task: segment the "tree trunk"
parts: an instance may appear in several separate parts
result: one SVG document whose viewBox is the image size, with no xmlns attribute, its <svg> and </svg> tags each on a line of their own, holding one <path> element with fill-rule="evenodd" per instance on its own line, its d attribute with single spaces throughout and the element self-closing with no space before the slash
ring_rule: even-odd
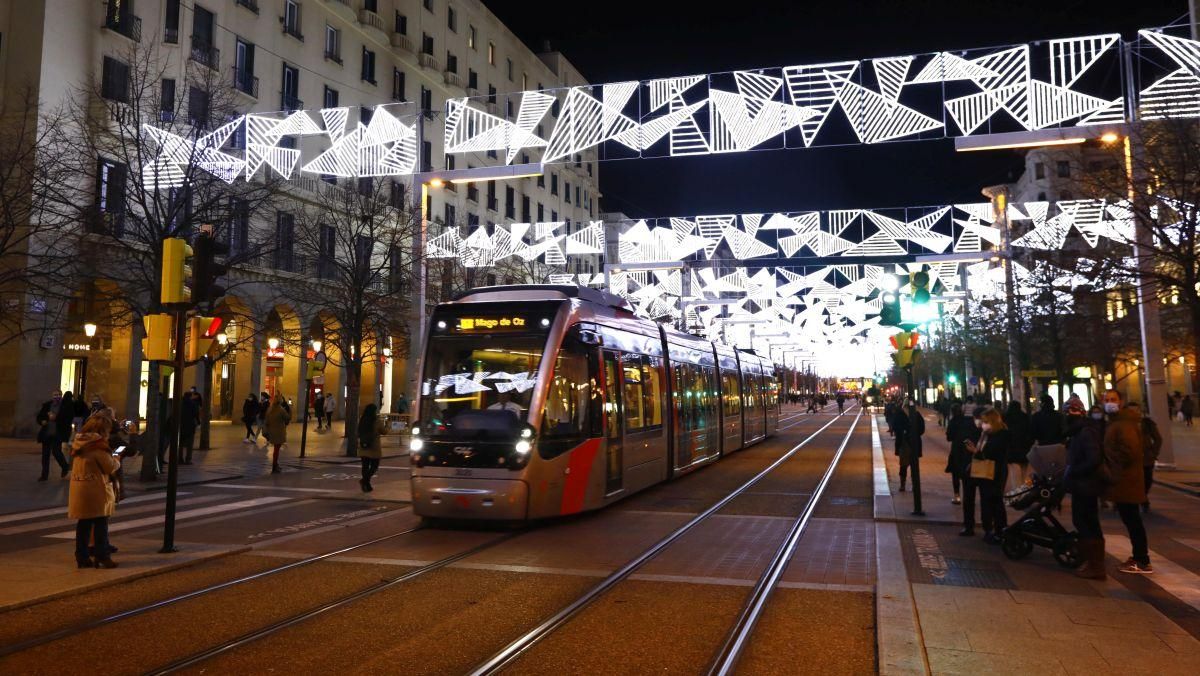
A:
<svg viewBox="0 0 1200 676">
<path fill-rule="evenodd" d="M 344 428 L 345 434 L 345 456 L 354 458 L 357 454 L 357 435 L 358 410 L 361 386 L 361 356 L 347 361 L 347 394 L 345 400 Z"/>
</svg>

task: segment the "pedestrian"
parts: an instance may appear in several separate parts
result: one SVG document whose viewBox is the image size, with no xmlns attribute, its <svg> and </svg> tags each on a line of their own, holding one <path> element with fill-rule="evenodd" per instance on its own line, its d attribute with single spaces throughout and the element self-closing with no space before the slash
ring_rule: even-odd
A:
<svg viewBox="0 0 1200 676">
<path fill-rule="evenodd" d="M 258 404 L 258 409 L 256 421 L 256 428 L 259 434 L 266 437 L 266 414 L 271 402 L 269 393 L 264 391 L 260 393 L 260 398 Z"/>
<path fill-rule="evenodd" d="M 972 454 L 972 478 L 976 480 L 980 495 L 981 522 L 984 532 L 983 541 L 990 544 L 999 544 L 1004 530 L 1007 526 L 1007 516 L 1003 499 L 1009 449 L 1011 445 L 1010 435 L 999 412 L 989 407 L 981 413 L 978 422 L 981 432 L 978 442 L 967 442 L 966 447 Z M 983 470 L 987 465 L 990 460 L 991 473 Z"/>
<path fill-rule="evenodd" d="M 893 407 L 890 426 L 893 432 L 894 440 L 894 452 L 899 460 L 899 492 L 905 492 L 908 473 L 908 466 L 907 461 L 909 457 L 905 446 L 908 442 L 907 430 L 909 421 L 902 408 L 898 404 Z"/>
<path fill-rule="evenodd" d="M 75 404 L 73 394 L 70 390 L 63 393 L 59 408 L 59 414 L 56 419 L 55 423 L 57 428 L 57 436 L 61 444 L 68 444 L 71 442 L 76 425 L 74 420 L 75 416 Z"/>
<path fill-rule="evenodd" d="M 398 397 L 394 406 L 394 412 L 398 414 L 404 415 L 408 414 L 410 405 L 406 394 L 402 393 Z M 794 395 L 792 399 L 795 399 Z"/>
<path fill-rule="evenodd" d="M 1027 482 L 1028 454 L 1032 446 L 1033 441 L 1031 437 L 1031 420 L 1016 400 L 1009 402 L 1008 408 L 1004 416 L 1005 425 L 1009 431 L 1011 445 L 1007 456 L 1008 484 L 1008 492 L 1014 492 L 1025 487 Z"/>
<path fill-rule="evenodd" d="M 192 464 L 192 459 L 195 433 L 200 421 L 199 394 L 193 390 L 183 394 L 181 405 L 181 416 L 179 432 L 180 436 L 180 448 L 181 464 L 188 465 Z"/>
<path fill-rule="evenodd" d="M 88 416 L 92 415 L 108 408 L 100 394 L 93 394 L 88 412 Z"/>
<path fill-rule="evenodd" d="M 1071 495 L 1071 509 L 1072 521 L 1078 537 L 1078 548 L 1082 563 L 1074 573 L 1081 578 L 1103 580 L 1106 576 L 1104 564 L 1105 546 L 1100 519 L 1099 497 L 1105 489 L 1102 440 L 1104 435 L 1104 420 L 1102 414 L 1092 417 L 1074 413 L 1066 417 L 1067 455 L 1064 483 L 1065 490 Z"/>
<path fill-rule="evenodd" d="M 905 452 L 906 456 L 901 459 L 902 469 L 906 463 L 910 470 L 912 479 L 913 510 L 911 514 L 915 516 L 926 516 L 922 509 L 920 474 L 920 459 L 922 455 L 922 436 L 925 431 L 925 421 L 914 401 L 908 399 L 905 413 L 907 421 Z"/>
<path fill-rule="evenodd" d="M 1180 392 L 1178 390 L 1173 394 L 1168 394 L 1168 414 L 1169 412 L 1168 420 L 1174 420 L 1181 400 Z"/>
<path fill-rule="evenodd" d="M 1064 423 L 1062 414 L 1056 410 L 1054 400 L 1048 395 L 1043 395 L 1041 401 L 1039 410 L 1032 415 L 1030 433 L 1034 443 L 1038 445 L 1051 445 L 1063 443 Z"/>
<path fill-rule="evenodd" d="M 48 480 L 49 470 L 49 462 L 52 455 L 61 468 L 61 477 L 66 477 L 70 471 L 70 467 L 62 451 L 62 441 L 59 436 L 58 418 L 62 412 L 62 406 L 63 396 L 61 391 L 54 390 L 50 399 L 43 403 L 36 416 L 36 421 L 39 427 L 36 440 L 41 444 L 41 471 L 38 481 L 43 482 Z"/>
<path fill-rule="evenodd" d="M 1148 500 L 1148 494 L 1153 483 L 1153 476 L 1155 465 L 1161 451 L 1163 440 L 1157 425 L 1146 411 L 1141 419 L 1144 451 L 1143 460 L 1143 476 L 1147 499 L 1142 505 L 1142 511 L 1147 514 L 1150 510 L 1150 504 Z M 1142 413 L 1136 402 L 1132 402 L 1126 406 L 1135 409 Z"/>
<path fill-rule="evenodd" d="M 839 392 L 836 396 L 835 400 L 837 404 L 838 410 L 838 414 L 841 415 L 844 413 L 845 397 L 843 393 Z"/>
<path fill-rule="evenodd" d="M 287 426 L 291 420 L 291 415 L 283 396 L 277 391 L 265 415 L 265 430 L 268 443 L 273 446 L 272 459 L 272 468 L 271 473 L 280 473 L 281 471 L 278 460 L 279 453 L 281 446 L 285 444 L 287 439 Z"/>
<path fill-rule="evenodd" d="M 962 514 L 963 528 L 959 536 L 974 536 L 976 495 L 978 490 L 978 482 L 971 478 L 970 469 L 972 455 L 967 442 L 974 443 L 979 440 L 980 430 L 974 418 L 966 414 L 961 405 L 955 404 L 951 410 L 951 416 L 947 423 L 947 439 L 950 443 L 950 453 L 948 459 L 948 465 L 954 481 L 955 497 L 952 502 L 962 505 Z"/>
<path fill-rule="evenodd" d="M 72 423 L 74 433 L 78 433 L 84 422 L 90 414 L 90 410 L 88 405 L 84 400 L 84 393 L 80 392 L 78 396 L 74 397 Z"/>
<path fill-rule="evenodd" d="M 331 393 L 328 393 L 325 398 L 324 404 L 325 424 L 326 431 L 331 430 L 332 424 L 332 419 L 337 406 L 335 394 Z"/>
<path fill-rule="evenodd" d="M 1069 414 L 1073 410 L 1075 410 L 1082 414 L 1087 410 L 1083 402 L 1077 393 L 1072 393 L 1068 399 L 1064 407 Z"/>
<path fill-rule="evenodd" d="M 895 414 L 896 405 L 893 399 L 889 399 L 884 406 L 884 416 L 889 436 L 894 436 L 894 432 L 892 428 L 892 421 Z"/>
<path fill-rule="evenodd" d="M 71 478 L 68 501 L 68 517 L 77 520 L 75 544 L 75 556 L 79 568 L 101 567 L 114 569 L 117 565 L 111 558 L 108 539 L 108 519 L 115 512 L 116 494 L 110 478 L 119 468 L 119 459 L 113 457 L 108 441 L 110 425 L 104 417 L 96 417 L 88 420 L 81 428 L 72 443 L 71 453 L 72 457 Z M 89 554 L 89 541 L 94 543 L 95 560 Z"/>
<path fill-rule="evenodd" d="M 378 415 L 375 404 L 369 404 L 365 408 L 358 422 L 358 430 L 359 444 L 358 453 L 361 463 L 361 474 L 360 485 L 363 492 L 370 492 L 374 489 L 370 480 L 378 470 L 382 456 L 381 443 L 381 437 L 385 432 L 385 421 L 383 417 Z"/>
<path fill-rule="evenodd" d="M 246 429 L 246 436 L 242 443 L 247 443 L 256 444 L 258 436 L 258 431 L 255 426 L 258 419 L 259 406 L 257 397 L 252 393 L 248 393 L 242 409 L 242 420 Z"/>
<path fill-rule="evenodd" d="M 1191 427 L 1193 424 L 1193 419 L 1195 412 L 1195 404 L 1190 394 L 1185 396 L 1184 396 L 1180 403 L 1180 411 L 1183 415 L 1186 426 Z"/>
<path fill-rule="evenodd" d="M 324 399 L 325 397 L 323 391 L 317 391 L 314 398 L 313 407 L 313 411 L 317 424 L 316 429 L 318 432 L 322 430 L 322 424 L 324 413 Z"/>
<path fill-rule="evenodd" d="M 1103 497 L 1114 504 L 1129 535 L 1132 551 L 1131 557 L 1117 569 L 1122 573 L 1147 574 L 1154 572 L 1149 558 L 1148 541 L 1139 506 L 1146 501 L 1143 468 L 1144 453 L 1141 414 L 1135 409 L 1121 407 L 1122 397 L 1116 389 L 1105 390 L 1103 397 L 1105 413 L 1108 417 L 1103 439 L 1104 465 L 1110 476 Z"/>
</svg>

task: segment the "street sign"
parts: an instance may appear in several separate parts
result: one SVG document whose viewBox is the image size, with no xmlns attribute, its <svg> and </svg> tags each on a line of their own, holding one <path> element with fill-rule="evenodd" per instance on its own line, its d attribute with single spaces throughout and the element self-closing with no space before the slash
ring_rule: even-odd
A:
<svg viewBox="0 0 1200 676">
<path fill-rule="evenodd" d="M 1027 369 L 1020 372 L 1023 377 L 1039 378 L 1042 377 L 1055 377 L 1058 373 L 1052 369 Z"/>
<path fill-rule="evenodd" d="M 971 376 L 969 379 L 969 384 L 972 386 L 976 386 L 979 384 L 979 380 L 977 376 Z"/>
</svg>

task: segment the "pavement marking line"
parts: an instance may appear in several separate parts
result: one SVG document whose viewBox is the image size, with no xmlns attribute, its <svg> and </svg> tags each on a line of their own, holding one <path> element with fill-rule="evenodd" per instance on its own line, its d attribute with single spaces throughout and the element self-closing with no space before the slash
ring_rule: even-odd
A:
<svg viewBox="0 0 1200 676">
<path fill-rule="evenodd" d="M 212 487 L 245 490 L 265 490 L 284 491 L 314 493 L 330 493 L 341 492 L 337 489 L 325 489 L 294 487 L 265 486 L 259 485 L 242 485 L 234 484 L 214 483 L 206 485 Z"/>
<path fill-rule="evenodd" d="M 1180 538 L 1175 538 L 1177 542 L 1178 542 L 1198 551 L 1200 551 L 1200 539 Z"/>
<path fill-rule="evenodd" d="M 288 497 L 273 497 L 265 497 L 179 512 L 176 516 L 177 521 L 184 520 L 246 508 L 276 503 L 293 499 Z M 119 522 L 109 526 L 109 533 L 124 531 L 163 523 L 164 516 L 151 517 Z M 58 539 L 71 539 L 75 538 L 75 532 L 72 530 L 43 536 Z"/>
<path fill-rule="evenodd" d="M 30 532 L 68 527 L 75 523 L 75 519 L 63 518 L 1 529 L 0 535 L 15 535 Z M 165 506 L 152 504 L 128 509 L 123 509 L 116 514 L 120 516 L 149 513 L 163 510 Z M 179 501 L 179 505 L 192 505 L 208 503 L 228 498 L 228 495 L 209 495 L 205 496 L 198 496 Z M 56 511 L 59 516 L 65 514 L 65 508 Z M 126 501 L 122 501 L 119 505 L 124 505 Z"/>
<path fill-rule="evenodd" d="M 352 520 L 320 527 L 308 530 L 289 534 L 285 534 L 275 538 L 263 539 L 261 543 L 252 544 L 256 552 L 261 552 L 265 554 L 271 554 L 266 550 L 260 550 L 259 546 L 273 546 L 285 542 L 315 535 L 337 529 L 363 524 L 385 518 L 411 510 L 411 507 L 405 507 L 400 509 L 383 511 L 379 513 Z"/>
<path fill-rule="evenodd" d="M 874 492 L 876 496 L 891 496 L 887 474 L 886 463 L 884 459 L 877 417 L 872 414 L 871 419 Z"/>
<path fill-rule="evenodd" d="M 1151 549 L 1149 555 L 1155 573 L 1141 576 L 1147 578 L 1165 591 L 1193 608 L 1200 610 L 1200 576 L 1160 555 Z M 1132 552 L 1132 546 L 1127 536 L 1123 535 L 1105 533 L 1106 548 L 1119 560 L 1128 559 Z M 1120 580 L 1126 575 L 1135 576 L 1132 574 L 1118 573 L 1113 576 Z"/>
<path fill-rule="evenodd" d="M 24 512 L 19 512 L 0 515 L 0 524 L 26 520 L 36 518 L 47 516 L 52 516 L 64 513 L 66 508 L 64 504 L 64 506 Z M 165 493 L 155 493 L 157 494 L 141 495 L 127 498 L 120 503 L 122 504 L 130 504 L 165 498 Z M 188 495 L 191 493 L 185 492 L 178 492 L 178 496 Z M 1 530 L 0 534 L 4 534 Z"/>
</svg>

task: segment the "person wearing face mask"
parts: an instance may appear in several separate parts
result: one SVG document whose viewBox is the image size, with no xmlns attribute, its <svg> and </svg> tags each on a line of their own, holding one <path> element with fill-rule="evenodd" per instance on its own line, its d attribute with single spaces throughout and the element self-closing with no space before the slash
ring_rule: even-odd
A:
<svg viewBox="0 0 1200 676">
<path fill-rule="evenodd" d="M 991 460 L 994 464 L 993 477 L 976 479 L 980 494 L 981 519 L 984 531 L 983 541 L 989 544 L 999 544 L 1001 535 L 1007 526 L 1007 517 L 1003 500 L 1003 496 L 1007 470 L 1006 462 L 1011 442 L 1009 433 L 999 412 L 991 408 L 983 412 L 978 421 L 981 431 L 978 443 L 966 442 L 975 459 Z"/>
<path fill-rule="evenodd" d="M 1121 572 L 1135 574 L 1149 574 L 1153 572 L 1148 553 L 1148 539 L 1139 508 L 1146 500 L 1143 470 L 1143 458 L 1144 454 L 1141 415 L 1136 409 L 1122 407 L 1121 394 L 1115 390 L 1106 390 L 1103 397 L 1104 409 L 1108 419 L 1103 438 L 1104 465 L 1111 477 L 1102 497 L 1114 504 L 1127 530 L 1132 547 L 1132 556 L 1117 569 Z"/>
<path fill-rule="evenodd" d="M 1103 580 L 1106 576 L 1104 565 L 1104 539 L 1100 521 L 1099 498 L 1105 487 L 1103 472 L 1103 447 L 1104 425 L 1103 414 L 1099 407 L 1094 407 L 1088 416 L 1075 414 L 1067 416 L 1066 431 L 1068 437 L 1067 452 L 1067 464 L 1064 476 L 1064 487 L 1071 496 L 1071 511 L 1072 521 L 1078 536 L 1078 547 L 1083 563 L 1074 573 L 1081 578 Z"/>
</svg>

